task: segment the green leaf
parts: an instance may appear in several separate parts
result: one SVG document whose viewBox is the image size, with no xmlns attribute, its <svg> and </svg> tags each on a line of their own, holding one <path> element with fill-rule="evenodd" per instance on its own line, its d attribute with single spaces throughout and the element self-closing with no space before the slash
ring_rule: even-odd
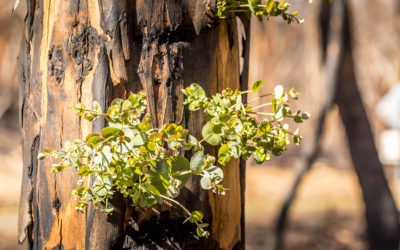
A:
<svg viewBox="0 0 400 250">
<path fill-rule="evenodd" d="M 243 129 L 243 125 L 240 119 L 236 119 L 236 121 L 234 125 L 234 128 L 235 132 L 240 133 Z"/>
<path fill-rule="evenodd" d="M 170 157 L 167 161 L 169 165 L 171 168 L 171 172 L 172 174 L 178 172 L 190 170 L 190 164 L 188 160 L 184 157 L 180 156 L 173 156 L 175 157 Z M 177 177 L 174 178 L 181 180 L 181 185 L 180 183 L 179 188 L 181 188 L 186 184 L 189 179 L 190 175 L 190 171 L 186 174 L 177 176 Z"/>
<path fill-rule="evenodd" d="M 283 95 L 284 91 L 284 89 L 282 85 L 279 85 L 275 86 L 274 90 L 274 94 L 276 99 L 280 99 Z"/>
<path fill-rule="evenodd" d="M 204 166 L 204 162 L 205 156 L 203 151 L 197 151 L 193 156 L 190 161 L 190 168 L 193 174 L 194 174 L 198 175 L 202 173 Z"/>
<path fill-rule="evenodd" d="M 191 135 L 188 136 L 188 141 L 186 147 L 185 151 L 186 150 L 190 150 L 192 146 L 193 148 L 194 146 L 194 150 L 197 151 L 202 151 L 203 149 L 203 147 L 195 137 Z"/>
<path fill-rule="evenodd" d="M 118 128 L 118 129 L 122 129 L 123 125 L 121 123 L 109 121 L 109 127 Z"/>
<path fill-rule="evenodd" d="M 171 171 L 172 173 L 174 172 L 190 170 L 190 166 L 189 162 L 185 157 L 181 156 L 173 156 L 168 159 L 168 163 L 171 167 Z"/>
<path fill-rule="evenodd" d="M 229 151 L 230 157 L 232 157 L 232 156 L 237 159 L 238 158 L 239 158 L 241 154 L 241 150 L 238 144 L 235 142 L 230 141 L 229 143 L 228 141 Z"/>
<path fill-rule="evenodd" d="M 221 122 L 226 123 L 230 120 L 231 116 L 231 115 L 224 113 L 220 114 L 219 113 L 218 117 Z M 239 97 L 241 97 L 240 95 Z"/>
<path fill-rule="evenodd" d="M 207 97 L 206 96 L 204 89 L 198 84 L 194 83 L 190 85 L 190 87 L 192 90 L 194 95 L 198 97 L 199 98 Z"/>
<path fill-rule="evenodd" d="M 165 160 L 163 160 L 159 162 L 158 161 L 157 165 L 150 170 L 151 176 L 151 185 L 155 188 L 153 189 L 149 188 L 154 192 L 160 194 L 166 194 L 170 184 L 169 181 L 170 172 L 170 168 L 168 164 Z"/>
<path fill-rule="evenodd" d="M 101 136 L 97 133 L 91 133 L 87 135 L 85 140 L 88 141 L 89 141 L 91 137 L 98 136 L 98 137 Z"/>
<path fill-rule="evenodd" d="M 92 138 L 91 136 L 87 142 L 89 144 L 94 145 L 99 143 L 103 141 L 104 139 L 103 137 L 99 136 L 92 136 Z"/>
<path fill-rule="evenodd" d="M 296 145 L 300 145 L 300 144 L 302 137 L 297 135 L 294 135 L 293 138 L 293 140 Z"/>
<path fill-rule="evenodd" d="M 104 138 L 113 137 L 111 136 L 116 137 L 124 135 L 123 131 L 120 129 L 111 127 L 107 127 L 103 129 L 102 129 L 101 133 Z"/>
<path fill-rule="evenodd" d="M 254 1 L 248 0 L 249 8 L 252 13 L 255 13 L 253 6 L 253 3 L 252 2 Z"/>
<path fill-rule="evenodd" d="M 209 177 L 210 176 L 203 176 L 200 180 L 200 184 L 203 189 L 208 190 L 212 188 L 211 183 Z"/>
<path fill-rule="evenodd" d="M 219 123 L 217 124 L 211 123 L 212 132 L 215 134 L 219 134 L 218 135 L 222 134 L 222 129 L 224 128 L 224 124 L 223 123 Z"/>
<path fill-rule="evenodd" d="M 113 208 L 109 207 L 108 208 L 104 208 L 100 210 L 104 212 L 107 214 L 113 214 L 111 213 L 115 210 Z"/>
<path fill-rule="evenodd" d="M 39 153 L 37 157 L 38 157 L 38 160 L 42 160 L 45 159 L 45 154 L 43 153 Z"/>
<path fill-rule="evenodd" d="M 97 119 L 97 115 L 90 113 L 84 113 L 83 116 L 83 118 L 89 121 L 93 121 L 96 117 Z"/>
<path fill-rule="evenodd" d="M 222 181 L 224 175 L 223 170 L 219 167 L 214 166 L 214 167 L 209 169 L 208 171 L 210 175 L 212 178 L 216 178 L 217 176 L 217 181 L 216 179 L 215 184 L 217 184 L 221 181 Z"/>
<path fill-rule="evenodd" d="M 142 133 L 136 130 L 137 132 L 135 136 L 133 138 L 131 142 L 131 143 L 133 146 L 134 147 L 139 147 L 145 144 L 145 139 Z"/>
<path fill-rule="evenodd" d="M 220 148 L 218 154 L 218 162 L 223 165 L 227 164 L 231 159 L 230 150 L 230 149 L 229 145 L 225 144 L 223 144 Z"/>
<path fill-rule="evenodd" d="M 101 152 L 102 152 L 104 158 L 105 156 L 105 159 L 109 164 L 112 160 L 112 155 L 114 154 L 112 154 L 110 146 L 107 146 L 107 145 L 103 147 Z"/>
<path fill-rule="evenodd" d="M 82 116 L 84 112 L 85 106 L 83 104 L 79 103 L 74 105 L 73 104 L 73 109 L 75 113 L 76 114 L 80 116 Z"/>
<path fill-rule="evenodd" d="M 266 154 L 255 154 L 254 156 L 254 160 L 255 160 L 257 164 L 262 164 L 265 160 L 266 158 Z"/>
<path fill-rule="evenodd" d="M 124 102 L 124 100 L 119 98 L 117 98 L 113 100 L 110 106 L 119 105 Z"/>
<path fill-rule="evenodd" d="M 303 112 L 301 116 L 302 120 L 306 120 L 310 118 L 311 115 L 307 112 L 304 112 L 304 114 Z"/>
<path fill-rule="evenodd" d="M 196 232 L 199 237 L 206 237 L 206 238 L 211 234 L 206 230 L 203 228 L 208 226 L 208 224 L 199 224 L 197 228 L 196 227 Z"/>
<path fill-rule="evenodd" d="M 211 145 L 217 145 L 221 144 L 222 140 L 221 136 L 214 134 L 211 127 L 211 122 L 207 122 L 204 126 L 202 130 L 202 135 L 204 139 L 205 137 L 205 141 Z"/>
<path fill-rule="evenodd" d="M 281 121 L 288 115 L 286 114 L 290 113 L 290 111 L 287 106 L 281 106 L 281 108 L 280 106 L 274 115 L 274 117 L 277 121 Z"/>
<path fill-rule="evenodd" d="M 297 115 L 295 115 L 293 119 L 296 123 L 302 123 L 303 121 L 301 117 Z"/>
<path fill-rule="evenodd" d="M 268 2 L 266 8 L 267 13 L 270 13 L 274 4 L 275 0 L 268 0 Z"/>
<path fill-rule="evenodd" d="M 140 97 L 136 94 L 131 94 L 128 98 L 128 100 L 132 103 L 130 104 L 134 105 L 138 102 L 139 98 Z"/>
<path fill-rule="evenodd" d="M 102 113 L 102 109 L 100 105 L 97 101 L 93 101 L 93 109 L 98 113 Z"/>
<path fill-rule="evenodd" d="M 194 220 L 190 222 L 193 222 L 191 223 L 197 222 L 201 222 L 204 217 L 204 214 L 200 211 L 196 211 L 198 210 L 194 211 L 191 214 L 191 218 Z"/>
<path fill-rule="evenodd" d="M 133 105 L 131 101 L 127 100 L 125 100 L 122 104 L 122 109 L 124 110 L 128 110 L 133 109 Z"/>
<path fill-rule="evenodd" d="M 147 144 L 147 149 L 148 147 L 149 151 L 153 151 L 152 152 L 156 150 L 156 143 L 154 142 L 150 142 Z"/>
<path fill-rule="evenodd" d="M 258 129 L 258 135 L 261 136 L 262 136 L 270 132 L 271 130 L 271 124 L 267 121 L 262 121 Z"/>
<path fill-rule="evenodd" d="M 188 107 L 190 111 L 195 111 L 199 110 L 202 106 L 200 101 L 194 100 L 196 101 L 193 101 L 190 103 Z"/>
<path fill-rule="evenodd" d="M 229 145 L 225 144 L 223 144 L 220 148 L 218 153 L 218 157 L 226 157 L 224 156 L 229 155 L 229 149 L 230 151 Z"/>
<path fill-rule="evenodd" d="M 89 176 L 87 175 L 91 174 L 90 167 L 88 166 L 84 166 L 80 168 L 78 172 L 78 175 L 83 176 Z"/>
<path fill-rule="evenodd" d="M 105 196 L 111 194 L 110 191 L 112 189 L 112 185 L 113 185 L 111 177 L 103 178 L 97 177 L 93 185 L 94 187 L 94 191 L 100 196 Z M 104 183 L 101 182 L 103 181 Z"/>
<path fill-rule="evenodd" d="M 252 87 L 252 91 L 253 93 L 258 91 L 264 83 L 263 82 L 262 80 L 259 80 L 255 82 Z"/>
</svg>

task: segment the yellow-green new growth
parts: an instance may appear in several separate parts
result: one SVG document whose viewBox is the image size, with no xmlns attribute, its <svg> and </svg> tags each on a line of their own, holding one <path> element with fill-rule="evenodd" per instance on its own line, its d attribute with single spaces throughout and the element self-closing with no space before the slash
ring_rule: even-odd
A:
<svg viewBox="0 0 400 250">
<path fill-rule="evenodd" d="M 83 140 L 79 139 L 66 143 L 65 148 L 54 150 L 47 149 L 38 155 L 38 159 L 43 160 L 47 155 L 56 158 L 58 162 L 53 165 L 52 172 L 58 172 L 70 167 L 76 169 L 79 176 L 78 187 L 73 192 L 78 202 L 76 209 L 82 213 L 90 202 L 96 207 L 107 213 L 112 213 L 113 209 L 109 202 L 117 191 L 130 199 L 135 206 L 149 207 L 167 200 L 181 207 L 187 215 L 187 221 L 196 224 L 198 237 L 206 237 L 210 234 L 206 231 L 207 224 L 203 222 L 203 214 L 199 211 L 191 212 L 175 199 L 192 175 L 201 176 L 200 184 L 203 189 L 210 190 L 218 194 L 225 194 L 226 190 L 221 184 L 224 174 L 220 166 L 225 166 L 233 157 L 247 159 L 252 156 L 257 163 L 270 160 L 272 156 L 278 156 L 285 150 L 291 136 L 297 145 L 301 138 L 297 130 L 293 133 L 289 131 L 289 127 L 283 120 L 289 118 L 300 123 L 310 115 L 304 113 L 291 111 L 288 104 L 289 98 L 296 99 L 299 95 L 292 90 L 286 93 L 282 86 L 277 86 L 272 94 L 260 95 L 259 99 L 271 96 L 272 100 L 266 105 L 261 105 L 253 108 L 247 103 L 242 103 L 242 96 L 251 91 L 234 91 L 229 88 L 208 98 L 201 85 L 193 84 L 182 90 L 186 98 L 184 102 L 191 111 L 202 110 L 205 114 L 205 124 L 202 132 L 203 138 L 199 140 L 192 136 L 188 130 L 177 124 L 166 124 L 160 128 L 152 128 L 152 117 L 146 113 L 147 98 L 145 93 L 133 94 L 126 100 L 115 99 L 105 113 L 97 102 L 93 103 L 91 110 L 81 103 L 72 106 L 76 114 L 91 122 L 101 117 L 108 121 L 108 127 L 103 128 L 100 133 L 91 133 Z M 204 143 L 219 147 L 218 160 L 204 151 Z M 181 155 L 184 150 L 193 150 L 194 154 L 190 160 Z M 262 87 L 263 81 L 257 81 L 252 89 L 253 93 Z M 255 115 L 264 115 L 268 117 L 260 123 L 255 119 Z M 268 108 L 272 109 L 267 113 L 254 110 Z"/>
</svg>

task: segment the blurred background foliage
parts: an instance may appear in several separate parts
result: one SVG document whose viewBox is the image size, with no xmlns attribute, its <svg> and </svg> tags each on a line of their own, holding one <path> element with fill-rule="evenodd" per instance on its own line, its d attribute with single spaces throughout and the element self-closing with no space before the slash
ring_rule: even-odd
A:
<svg viewBox="0 0 400 250">
<path fill-rule="evenodd" d="M 325 62 L 326 55 L 336 57 L 341 50 L 342 43 L 325 43 L 322 24 L 324 15 L 321 1 L 292 0 L 292 9 L 299 11 L 299 17 L 305 19 L 304 24 L 288 24 L 279 18 L 259 22 L 255 17 L 252 21 L 250 60 L 250 82 L 262 79 L 265 83 L 261 92 L 270 92 L 276 84 L 282 84 L 288 89 L 293 87 L 302 94 L 298 106 L 312 114 L 312 119 L 300 127 L 304 138 L 302 147 L 290 147 L 288 154 L 263 165 L 249 166 L 247 170 L 246 209 L 246 242 L 248 249 L 273 249 L 275 224 L 284 201 L 302 167 L 298 164 L 307 150 L 313 147 L 313 143 L 324 101 L 330 98 L 331 90 L 327 84 L 331 76 Z M 304 175 L 290 211 L 283 245 L 283 249 L 366 249 L 366 223 L 364 217 L 364 205 L 361 192 L 351 158 L 344 129 L 337 105 L 334 104 L 328 111 L 323 127 L 321 146 L 311 169 Z M 396 0 L 346 0 L 353 67 L 357 84 L 377 147 L 379 135 L 387 127 L 376 114 L 376 105 L 392 86 L 400 79 L 400 3 Z M 25 14 L 25 8 L 23 0 L 15 13 L 11 12 L 13 1 L 0 0 L 0 249 L 17 249 L 17 218 L 22 167 L 21 145 L 18 114 L 18 91 L 16 58 L 19 50 Z M 344 27 L 344 18 L 331 19 L 327 20 L 329 27 Z M 391 187 L 394 179 L 392 166 L 384 166 L 386 177 Z M 394 194 L 397 201 L 400 194 Z"/>
</svg>

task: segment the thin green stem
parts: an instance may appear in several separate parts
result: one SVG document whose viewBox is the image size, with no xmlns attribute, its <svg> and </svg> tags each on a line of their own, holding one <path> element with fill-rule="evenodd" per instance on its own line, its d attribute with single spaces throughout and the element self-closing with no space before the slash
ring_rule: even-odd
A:
<svg viewBox="0 0 400 250">
<path fill-rule="evenodd" d="M 189 170 L 185 170 L 187 171 L 182 171 L 176 172 L 171 175 L 173 177 L 181 176 L 184 175 L 189 174 L 193 171 Z"/>
<path fill-rule="evenodd" d="M 200 144 L 212 136 L 216 134 L 213 132 L 211 133 L 205 137 L 201 140 L 199 142 Z"/>
<path fill-rule="evenodd" d="M 154 195 L 158 196 L 164 199 L 172 202 L 177 205 L 184 210 L 184 212 L 188 214 L 190 217 L 191 215 L 191 213 L 187 208 L 177 201 L 167 196 L 161 195 L 162 194 L 157 194 L 147 189 L 146 190 Z"/>
<path fill-rule="evenodd" d="M 252 91 L 251 90 L 247 90 L 245 91 L 241 91 L 238 93 L 243 94 L 252 93 Z"/>
<path fill-rule="evenodd" d="M 246 104 L 244 105 L 247 106 L 252 103 L 264 97 L 270 96 L 274 95 L 272 93 L 268 93 L 268 94 L 261 95 L 253 99 Z"/>
<path fill-rule="evenodd" d="M 258 112 L 248 112 L 251 114 L 263 115 L 270 116 L 274 116 L 275 114 L 274 113 L 270 113 Z"/>
<path fill-rule="evenodd" d="M 273 104 L 271 103 L 264 103 L 266 104 L 262 104 L 258 106 L 254 107 L 252 107 L 252 111 L 253 110 L 263 107 L 268 106 Z"/>
</svg>

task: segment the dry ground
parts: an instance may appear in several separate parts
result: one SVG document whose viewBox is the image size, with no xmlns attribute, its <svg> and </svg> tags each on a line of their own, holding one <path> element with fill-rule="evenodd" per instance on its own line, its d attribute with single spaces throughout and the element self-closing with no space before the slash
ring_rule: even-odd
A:
<svg viewBox="0 0 400 250">
<path fill-rule="evenodd" d="M 307 175 L 302 184 L 290 215 L 290 220 L 285 242 L 285 249 L 302 250 L 320 249 L 325 250 L 333 249 L 337 250 L 346 249 L 358 250 L 365 249 L 364 238 L 363 206 L 357 181 L 353 171 L 351 170 L 333 168 L 323 164 L 318 163 L 313 166 L 313 170 Z M 280 208 L 281 203 L 289 188 L 294 178 L 294 173 L 291 169 L 267 166 L 249 167 L 247 171 L 246 223 L 247 249 L 271 249 L 274 222 Z"/>
</svg>

